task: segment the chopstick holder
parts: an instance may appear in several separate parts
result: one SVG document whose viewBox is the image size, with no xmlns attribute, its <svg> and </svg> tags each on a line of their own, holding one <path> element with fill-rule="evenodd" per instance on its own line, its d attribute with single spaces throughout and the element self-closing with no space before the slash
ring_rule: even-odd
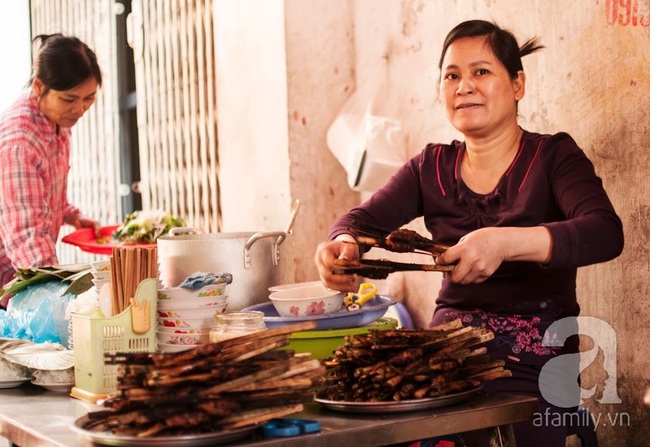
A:
<svg viewBox="0 0 650 447">
<path fill-rule="evenodd" d="M 131 310 L 132 322 L 132 331 L 137 334 L 143 334 L 148 332 L 151 326 L 150 313 L 150 301 L 145 299 L 143 304 L 138 304 L 134 298 L 130 298 Z"/>
</svg>

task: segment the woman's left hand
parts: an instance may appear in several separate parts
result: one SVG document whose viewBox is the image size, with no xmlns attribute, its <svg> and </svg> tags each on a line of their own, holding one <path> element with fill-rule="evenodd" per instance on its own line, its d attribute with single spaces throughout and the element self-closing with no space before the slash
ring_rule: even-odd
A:
<svg viewBox="0 0 650 447">
<path fill-rule="evenodd" d="M 506 228 L 489 227 L 476 230 L 462 237 L 457 244 L 449 248 L 435 260 L 439 264 L 457 264 L 453 271 L 446 274 L 451 282 L 463 284 L 478 283 L 483 282 L 493 274 L 505 259 L 504 242 L 504 237 L 508 238 Z"/>
<path fill-rule="evenodd" d="M 77 229 L 86 228 L 92 228 L 95 234 L 95 237 L 101 237 L 101 226 L 99 222 L 93 219 L 88 218 L 78 213 L 70 217 L 69 224 Z"/>
<path fill-rule="evenodd" d="M 450 281 L 463 284 L 480 283 L 489 278 L 499 267 L 505 261 L 525 261 L 546 264 L 550 262 L 552 254 L 553 240 L 547 227 L 542 226 L 534 227 L 489 227 L 478 229 L 462 237 L 457 244 L 449 248 L 435 260 L 440 264 L 457 264 L 453 271 L 446 274 Z"/>
</svg>

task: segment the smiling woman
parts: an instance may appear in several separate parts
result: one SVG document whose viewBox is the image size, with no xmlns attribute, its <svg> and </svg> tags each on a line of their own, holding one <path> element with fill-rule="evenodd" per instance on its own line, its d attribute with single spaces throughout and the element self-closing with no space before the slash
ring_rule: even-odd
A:
<svg viewBox="0 0 650 447">
<path fill-rule="evenodd" d="M 78 228 L 90 227 L 99 232 L 99 225 L 96 221 L 82 217 L 78 209 L 67 201 L 67 178 L 70 162 L 70 129 L 94 102 L 97 90 L 103 79 L 94 51 L 77 38 L 54 34 L 37 36 L 33 41 L 41 44 L 34 61 L 34 70 L 30 86 L 7 111 L 0 116 L 0 171 L 3 175 L 0 184 L 0 287 L 10 281 L 16 269 L 23 267 L 40 267 L 59 263 L 55 247 L 61 226 L 65 223 Z"/>
<path fill-rule="evenodd" d="M 488 21 L 472 20 L 458 24 L 446 37 L 440 57 L 440 99 L 449 121 L 465 138 L 446 144 L 431 142 L 364 203 L 339 218 L 330 228 L 329 240 L 320 244 L 314 257 L 323 283 L 334 290 L 354 291 L 358 279 L 333 268 L 341 258 L 357 260 L 368 248 L 356 234 L 365 227 L 385 229 L 385 236 L 416 218 L 422 218 L 434 241 L 449 247 L 435 258 L 436 264 L 454 268 L 444 274 L 431 322 L 432 326 L 460 319 L 465 325 L 489 328 L 496 338 L 485 345 L 489 353 L 501 362 L 513 376 L 492 381 L 484 387 L 491 392 L 507 390 L 540 396 L 540 405 L 558 414 L 572 413 L 572 406 L 579 404 L 578 366 L 570 360 L 577 346 L 570 340 L 563 346 L 552 345 L 545 331 L 556 321 L 574 322 L 580 311 L 576 295 L 576 276 L 578 267 L 617 258 L 623 247 L 623 227 L 590 160 L 567 133 L 541 134 L 522 129 L 517 120 L 517 103 L 524 98 L 526 81 L 520 58 L 540 48 L 535 38 L 519 46 L 513 34 Z M 568 431 L 564 426 L 523 423 L 514 427 L 518 446 L 564 446 Z M 542 378 L 541 371 L 548 363 L 553 371 L 553 383 Z"/>
</svg>

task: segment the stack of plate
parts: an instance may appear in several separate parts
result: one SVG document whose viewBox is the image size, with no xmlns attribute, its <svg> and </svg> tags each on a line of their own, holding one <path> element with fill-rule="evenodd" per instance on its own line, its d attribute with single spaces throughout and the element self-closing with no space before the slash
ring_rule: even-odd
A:
<svg viewBox="0 0 650 447">
<path fill-rule="evenodd" d="M 156 332 L 157 348 L 159 352 L 176 352 L 190 349 L 198 345 L 209 342 L 209 332 L 214 324 L 216 315 L 225 313 L 228 303 L 228 296 L 225 292 L 226 283 L 207 285 L 197 290 L 193 290 L 179 287 L 159 289 L 158 295 L 157 312 L 158 316 Z"/>
<path fill-rule="evenodd" d="M 93 277 L 92 281 L 98 293 L 104 284 L 109 284 L 111 281 L 111 273 L 110 260 L 103 260 L 101 261 L 97 261 L 91 262 L 91 273 Z"/>
</svg>

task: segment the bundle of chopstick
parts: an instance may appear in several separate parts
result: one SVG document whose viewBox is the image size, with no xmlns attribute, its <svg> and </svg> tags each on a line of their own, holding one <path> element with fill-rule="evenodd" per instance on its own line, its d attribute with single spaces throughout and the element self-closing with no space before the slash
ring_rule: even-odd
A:
<svg viewBox="0 0 650 447">
<path fill-rule="evenodd" d="M 105 353 L 105 364 L 118 365 L 117 391 L 100 404 L 109 409 L 89 413 L 86 430 L 102 432 L 109 431 L 116 435 L 148 438 L 164 435 L 185 435 L 232 430 L 263 423 L 272 419 L 302 411 L 304 403 L 313 401 L 316 384 L 325 371 L 319 360 L 309 358 L 309 354 L 296 354 L 291 350 L 278 349 L 288 344 L 291 333 L 316 328 L 313 320 L 291 325 L 283 326 L 218 342 L 201 345 L 189 350 L 176 353 Z"/>
<path fill-rule="evenodd" d="M 157 253 L 157 248 L 125 247 L 118 247 L 112 249 L 112 256 L 110 260 L 111 272 L 111 294 L 113 313 L 115 315 L 122 312 L 130 305 L 130 301 L 135 295 L 136 290 L 141 281 L 150 278 L 155 278 L 158 276 Z"/>
<path fill-rule="evenodd" d="M 346 336 L 346 343 L 335 351 L 335 356 L 322 362 L 329 368 L 319 397 L 330 400 L 360 402 L 397 401 L 439 397 L 477 389 L 486 381 L 512 376 L 510 370 L 504 368 L 505 361 L 491 358 L 486 347 L 481 345 L 495 338 L 493 332 L 477 327 L 463 326 L 461 320 L 457 319 L 449 323 L 426 329 L 371 330 L 366 334 Z"/>
</svg>

